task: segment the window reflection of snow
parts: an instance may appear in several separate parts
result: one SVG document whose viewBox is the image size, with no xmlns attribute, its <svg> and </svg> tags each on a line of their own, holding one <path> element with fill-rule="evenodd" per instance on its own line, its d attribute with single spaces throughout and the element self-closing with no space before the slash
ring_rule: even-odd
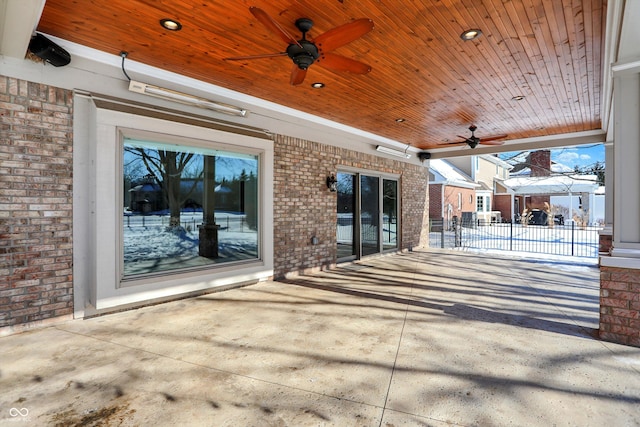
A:
<svg viewBox="0 0 640 427">
<path fill-rule="evenodd" d="M 125 276 L 144 274 L 258 258 L 257 204 L 258 156 L 221 150 L 195 148 L 136 140 L 125 139 L 124 162 L 125 198 L 123 202 L 124 209 L 123 230 L 123 256 Z M 216 169 L 214 187 L 216 201 L 215 220 L 218 227 L 218 258 L 207 258 L 199 255 L 200 227 L 203 223 L 203 164 L 206 156 L 215 156 Z M 193 157 L 180 176 L 180 226 L 169 227 L 170 217 L 167 199 L 163 194 L 162 172 L 150 161 L 159 150 L 180 154 L 191 153 Z M 151 154 L 145 163 L 143 156 L 136 156 L 132 149 L 140 149 Z M 153 209 L 149 203 L 148 198 L 153 200 Z M 144 195 L 140 190 L 146 188 Z"/>
</svg>

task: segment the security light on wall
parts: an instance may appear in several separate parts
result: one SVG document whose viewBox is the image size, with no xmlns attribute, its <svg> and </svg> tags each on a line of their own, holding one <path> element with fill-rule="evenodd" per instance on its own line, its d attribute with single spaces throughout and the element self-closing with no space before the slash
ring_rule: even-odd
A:
<svg viewBox="0 0 640 427">
<path fill-rule="evenodd" d="M 328 189 L 332 192 L 337 192 L 337 180 L 335 176 L 336 175 L 331 175 L 327 177 L 326 182 Z"/>
<path fill-rule="evenodd" d="M 220 103 L 203 98 L 152 85 L 131 80 L 129 84 L 129 91 L 144 94 L 155 97 L 207 109 L 221 113 L 242 117 L 246 117 L 248 110 L 228 104 Z"/>
<path fill-rule="evenodd" d="M 378 145 L 376 148 L 377 151 L 383 153 L 391 155 L 408 159 L 412 156 L 410 155 L 412 154 L 406 153 L 406 151 L 402 151 Z"/>
</svg>

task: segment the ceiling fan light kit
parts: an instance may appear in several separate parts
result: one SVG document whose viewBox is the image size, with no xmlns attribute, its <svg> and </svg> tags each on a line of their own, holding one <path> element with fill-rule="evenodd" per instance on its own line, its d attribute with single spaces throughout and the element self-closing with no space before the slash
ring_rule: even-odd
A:
<svg viewBox="0 0 640 427">
<path fill-rule="evenodd" d="M 191 105 L 221 113 L 227 114 L 235 116 L 247 117 L 248 111 L 239 107 L 227 104 L 217 102 L 203 98 L 164 88 L 132 80 L 129 83 L 129 91 L 159 98 L 173 101 L 188 105 Z"/>
<path fill-rule="evenodd" d="M 377 151 L 386 154 L 390 155 L 407 159 L 411 158 L 411 154 L 407 153 L 404 151 L 402 151 L 390 148 L 384 146 L 378 145 L 376 148 Z"/>
</svg>

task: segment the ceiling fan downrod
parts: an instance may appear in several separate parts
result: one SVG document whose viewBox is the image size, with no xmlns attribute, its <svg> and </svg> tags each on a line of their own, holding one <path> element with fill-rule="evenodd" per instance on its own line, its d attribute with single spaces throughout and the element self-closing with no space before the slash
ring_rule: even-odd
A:
<svg viewBox="0 0 640 427">
<path fill-rule="evenodd" d="M 298 40 L 298 44 L 289 44 L 286 50 L 287 54 L 300 69 L 305 70 L 320 56 L 318 49 L 315 44 L 306 39 L 306 34 L 313 26 L 313 20 L 306 18 L 301 18 L 295 21 L 296 26 L 302 33 L 302 39 Z"/>
</svg>

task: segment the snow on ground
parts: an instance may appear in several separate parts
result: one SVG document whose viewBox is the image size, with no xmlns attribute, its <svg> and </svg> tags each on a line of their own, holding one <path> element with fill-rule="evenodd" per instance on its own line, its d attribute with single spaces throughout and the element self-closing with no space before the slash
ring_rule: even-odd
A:
<svg viewBox="0 0 640 427">
<path fill-rule="evenodd" d="M 430 232 L 430 246 L 450 248 L 456 247 L 473 250 L 490 250 L 502 253 L 512 253 L 537 254 L 545 259 L 551 259 L 551 257 L 575 258 L 584 263 L 589 263 L 591 259 L 597 262 L 599 243 L 599 227 L 587 227 L 583 229 L 569 225 L 552 227 L 542 226 L 530 226 L 524 227 L 519 224 L 494 224 L 490 226 L 480 226 L 476 228 L 462 228 L 459 243 L 455 245 L 455 235 L 453 231 L 437 232 Z M 441 244 L 444 237 L 444 245 Z"/>
<path fill-rule="evenodd" d="M 544 253 L 509 251 L 489 249 L 467 248 L 458 248 L 461 250 L 482 254 L 495 255 L 516 260 L 524 260 L 537 263 L 551 267 L 555 267 L 562 266 L 562 269 L 567 272 L 586 272 L 598 267 L 598 258 L 579 257 Z"/>
<path fill-rule="evenodd" d="M 193 258 L 199 256 L 199 232 L 198 225 L 202 223 L 202 212 L 192 211 L 181 213 L 181 223 L 184 230 L 180 232 L 166 231 L 169 220 L 168 215 L 136 215 L 126 216 L 124 220 L 123 236 L 124 244 L 124 263 L 175 258 Z M 249 229 L 243 214 L 225 213 L 216 213 L 216 222 L 221 227 L 218 233 L 219 253 L 221 257 L 231 258 L 239 256 L 245 260 L 249 254 L 257 258 L 257 231 Z"/>
</svg>

